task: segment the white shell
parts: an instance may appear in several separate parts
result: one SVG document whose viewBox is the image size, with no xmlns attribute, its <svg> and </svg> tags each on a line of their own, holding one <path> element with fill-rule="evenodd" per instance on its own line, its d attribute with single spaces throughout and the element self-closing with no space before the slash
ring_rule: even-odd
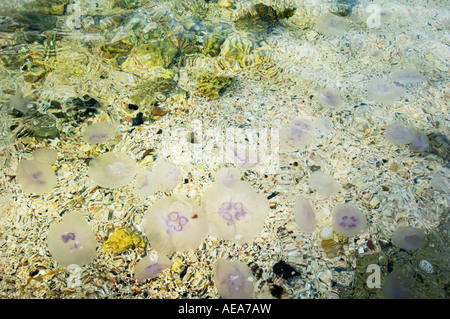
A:
<svg viewBox="0 0 450 319">
<path fill-rule="evenodd" d="M 429 261 L 425 260 L 421 260 L 419 263 L 419 267 L 426 272 L 430 274 L 434 272 L 434 268 L 432 264 Z"/>
</svg>

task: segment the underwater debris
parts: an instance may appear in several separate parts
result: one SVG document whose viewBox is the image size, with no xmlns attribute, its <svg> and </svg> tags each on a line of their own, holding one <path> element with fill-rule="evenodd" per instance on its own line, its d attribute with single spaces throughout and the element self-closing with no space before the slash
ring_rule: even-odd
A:
<svg viewBox="0 0 450 319">
<path fill-rule="evenodd" d="M 94 98 L 93 98 L 87 94 L 80 98 L 75 98 L 67 102 L 67 108 L 66 115 L 68 118 L 72 118 L 75 122 L 80 124 L 85 122 L 88 119 L 98 114 L 103 108 L 102 104 Z"/>
<path fill-rule="evenodd" d="M 219 98 L 219 94 L 227 87 L 233 82 L 233 78 L 228 76 L 222 75 L 216 75 L 212 73 L 207 73 L 198 75 L 197 80 L 199 83 L 198 91 L 211 99 L 215 99 Z"/>
<path fill-rule="evenodd" d="M 168 37 L 161 39 L 148 40 L 142 43 L 137 46 L 135 54 L 140 61 L 145 66 L 150 69 L 154 68 L 159 67 L 167 68 L 173 64 L 178 53 L 178 48 Z"/>
<path fill-rule="evenodd" d="M 232 33 L 232 29 L 230 25 L 222 24 L 214 25 L 211 31 L 208 33 L 205 44 L 203 46 L 202 50 L 203 54 L 208 55 L 206 56 L 214 57 L 219 55 L 221 51 L 221 47 L 225 40 L 227 39 L 228 35 Z"/>
<path fill-rule="evenodd" d="M 27 70 L 24 75 L 24 80 L 28 82 L 34 83 L 40 80 L 46 75 L 48 71 L 44 66 L 37 64 L 32 64 L 27 67 Z"/>
<path fill-rule="evenodd" d="M 279 261 L 273 265 L 272 270 L 273 268 L 273 273 L 281 277 L 286 280 L 296 276 L 300 276 L 301 274 L 294 268 L 284 261 L 282 260 Z"/>
<path fill-rule="evenodd" d="M 253 297 L 254 287 L 254 279 L 251 269 L 244 263 L 238 260 L 232 261 L 221 259 L 215 264 L 214 273 L 214 282 L 222 299 L 249 299 Z"/>
<path fill-rule="evenodd" d="M 257 37 L 255 38 L 263 37 L 272 31 L 273 28 L 278 24 L 280 19 L 287 19 L 293 16 L 297 8 L 287 8 L 282 11 L 278 13 L 273 7 L 266 5 L 262 3 L 258 3 L 251 6 L 249 10 L 235 20 L 234 24 L 237 30 L 244 31 L 251 37 Z"/>
<path fill-rule="evenodd" d="M 429 151 L 434 154 L 440 157 L 446 162 L 447 162 L 447 166 L 450 159 L 450 143 L 446 135 L 439 133 L 433 133 L 428 135 L 428 136 L 430 147 Z"/>
<path fill-rule="evenodd" d="M 121 8 L 128 9 L 132 9 L 137 7 L 141 5 L 142 4 L 142 0 L 114 0 L 115 5 Z"/>
<path fill-rule="evenodd" d="M 250 68 L 262 63 L 262 59 L 259 51 L 256 44 L 251 40 L 247 38 L 243 37 L 238 34 L 232 34 L 225 40 L 220 48 L 220 57 L 226 60 L 229 63 L 222 63 L 224 64 L 233 66 L 237 62 L 241 68 Z"/>
<path fill-rule="evenodd" d="M 333 12 L 331 13 L 336 14 L 343 17 L 347 17 L 351 15 L 353 8 L 359 2 L 356 0 L 337 0 L 336 2 L 338 7 L 338 11 L 337 12 Z"/>
<path fill-rule="evenodd" d="M 112 253 L 114 254 L 121 253 L 128 249 L 132 248 L 132 249 L 140 247 L 145 249 L 146 245 L 142 236 L 139 232 L 136 231 L 132 232 L 125 228 L 123 228 L 115 231 L 109 236 L 107 240 L 104 244 L 104 253 Z"/>
<path fill-rule="evenodd" d="M 24 3 L 22 7 L 26 10 L 29 10 L 39 14 L 46 15 L 54 15 L 61 16 L 65 14 L 66 6 L 73 0 L 54 0 L 50 1 L 44 0 L 35 0 L 35 1 Z"/>
</svg>

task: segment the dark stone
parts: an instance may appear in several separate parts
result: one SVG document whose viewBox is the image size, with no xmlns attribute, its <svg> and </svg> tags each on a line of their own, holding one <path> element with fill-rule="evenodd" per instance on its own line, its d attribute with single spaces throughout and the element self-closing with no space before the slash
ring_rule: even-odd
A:
<svg viewBox="0 0 450 319">
<path fill-rule="evenodd" d="M 136 117 L 132 119 L 132 126 L 138 126 L 143 124 L 144 123 L 143 114 L 144 113 L 140 112 L 136 115 Z"/>
<path fill-rule="evenodd" d="M 281 260 L 282 261 L 277 262 L 273 267 L 273 271 L 276 275 L 280 276 L 284 279 L 286 280 L 296 276 L 300 276 L 301 274 L 295 270 L 295 269 L 285 262 Z"/>
<path fill-rule="evenodd" d="M 269 289 L 271 293 L 272 296 L 278 299 L 280 299 L 284 291 L 283 287 L 273 284 L 271 284 Z"/>
</svg>

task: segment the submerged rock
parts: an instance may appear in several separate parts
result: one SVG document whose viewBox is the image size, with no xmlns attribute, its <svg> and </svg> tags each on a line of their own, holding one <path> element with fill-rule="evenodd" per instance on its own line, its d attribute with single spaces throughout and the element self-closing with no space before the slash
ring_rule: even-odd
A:
<svg viewBox="0 0 450 319">
<path fill-rule="evenodd" d="M 137 88 L 137 92 L 130 97 L 131 102 L 138 106 L 146 106 L 144 107 L 152 106 L 156 104 L 161 101 L 162 96 L 166 97 L 165 93 L 169 92 L 175 87 L 176 83 L 174 79 L 175 75 L 174 71 L 162 69 L 161 70 L 160 74 L 156 77 L 149 80 L 141 84 Z"/>
<path fill-rule="evenodd" d="M 235 21 L 235 25 L 236 29 L 246 32 L 253 36 L 262 36 L 266 35 L 278 24 L 280 19 L 286 19 L 292 17 L 295 12 L 296 8 L 288 8 L 278 13 L 273 7 L 266 5 L 262 3 L 258 3 L 253 5 L 252 7 Z"/>
<path fill-rule="evenodd" d="M 228 76 L 222 75 L 217 75 L 210 73 L 206 73 L 201 75 L 196 79 L 199 81 L 199 86 L 198 90 L 202 93 L 208 97 L 212 99 L 217 99 L 222 91 L 232 83 L 233 78 Z"/>
</svg>

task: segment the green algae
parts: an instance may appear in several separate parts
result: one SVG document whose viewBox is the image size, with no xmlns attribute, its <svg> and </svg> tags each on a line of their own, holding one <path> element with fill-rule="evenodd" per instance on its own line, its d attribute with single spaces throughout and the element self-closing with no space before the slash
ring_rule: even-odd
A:
<svg viewBox="0 0 450 319">
<path fill-rule="evenodd" d="M 198 76 L 197 81 L 199 82 L 199 86 L 198 90 L 207 97 L 211 99 L 217 99 L 222 91 L 232 83 L 233 78 L 228 76 L 222 75 L 217 75 L 210 73 L 206 73 Z"/>
<path fill-rule="evenodd" d="M 130 96 L 130 100 L 135 104 L 140 106 L 149 107 L 154 105 L 160 101 L 159 94 L 164 93 L 170 92 L 176 85 L 176 81 L 174 80 L 175 72 L 170 70 L 161 70 L 162 72 L 156 77 L 144 82 L 137 87 L 137 93 Z"/>
</svg>

